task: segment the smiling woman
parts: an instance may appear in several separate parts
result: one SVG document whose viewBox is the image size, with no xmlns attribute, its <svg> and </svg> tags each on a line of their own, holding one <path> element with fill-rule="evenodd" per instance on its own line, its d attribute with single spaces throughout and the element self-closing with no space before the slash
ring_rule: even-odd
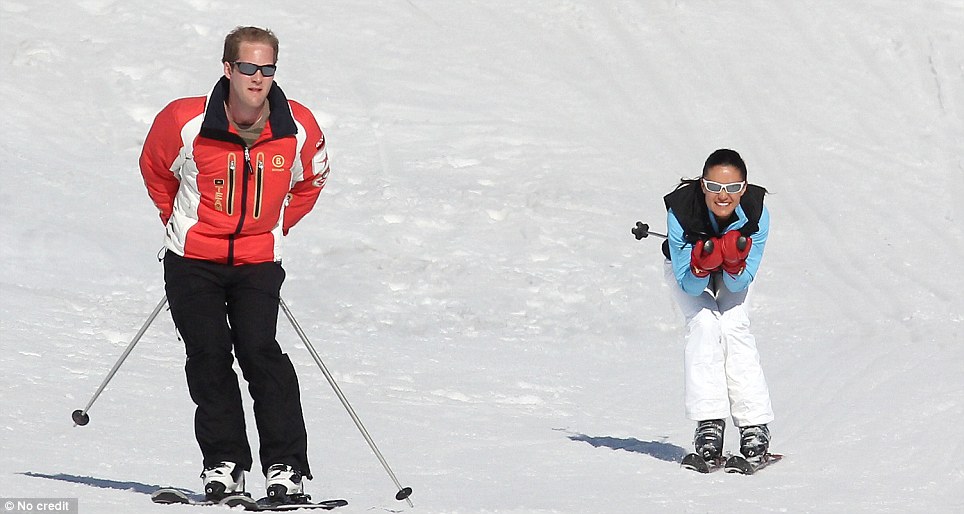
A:
<svg viewBox="0 0 964 514">
<path fill-rule="evenodd" d="M 686 416 L 698 423 L 694 440 L 697 456 L 707 461 L 719 460 L 723 454 L 725 418 L 730 417 L 740 430 L 742 454 L 747 458 L 765 459 L 769 446 L 768 424 L 774 418 L 755 340 L 750 332 L 747 302 L 749 287 L 759 268 L 769 229 L 769 215 L 763 204 L 766 189 L 747 183 L 746 164 L 736 151 L 720 148 L 705 160 L 701 179 L 685 180 L 664 199 L 668 212 L 668 238 L 664 245 L 666 277 L 685 318 L 686 338 L 684 353 Z"/>
<path fill-rule="evenodd" d="M 738 204 L 746 188 L 746 167 L 741 157 L 735 151 L 722 149 L 711 154 L 704 166 L 701 182 L 707 206 L 715 216 L 718 222 L 724 222 L 731 219 Z"/>
</svg>

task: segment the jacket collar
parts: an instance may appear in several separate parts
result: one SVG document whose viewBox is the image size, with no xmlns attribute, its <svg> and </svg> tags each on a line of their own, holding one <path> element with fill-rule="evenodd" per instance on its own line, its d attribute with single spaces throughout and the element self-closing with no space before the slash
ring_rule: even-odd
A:
<svg viewBox="0 0 964 514">
<path fill-rule="evenodd" d="M 684 230 L 684 238 L 691 242 L 713 236 L 721 235 L 720 231 L 728 227 L 717 227 L 712 215 L 706 205 L 704 196 L 697 180 L 681 186 L 664 197 L 664 201 L 667 211 L 671 209 Z M 758 222 L 762 214 L 765 189 L 759 186 L 748 184 L 736 212 L 740 221 L 745 223 L 738 229 L 744 236 L 749 236 L 759 230 Z"/>
<path fill-rule="evenodd" d="M 231 81 L 226 77 L 222 76 L 209 95 L 200 134 L 205 137 L 221 140 L 234 141 L 241 140 L 238 135 L 230 132 L 230 127 L 224 107 L 228 95 Z M 277 83 L 273 83 L 267 97 L 270 112 L 268 121 L 270 125 L 273 139 L 296 135 L 298 130 L 285 94 Z"/>
</svg>

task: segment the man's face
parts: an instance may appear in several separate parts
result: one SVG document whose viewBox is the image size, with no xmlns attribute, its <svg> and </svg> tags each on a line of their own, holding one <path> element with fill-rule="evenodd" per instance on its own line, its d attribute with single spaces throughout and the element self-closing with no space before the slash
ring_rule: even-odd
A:
<svg viewBox="0 0 964 514">
<path fill-rule="evenodd" d="M 232 107 L 251 110 L 259 109 L 263 106 L 273 82 L 274 77 L 265 77 L 260 69 L 252 75 L 245 75 L 232 63 L 224 63 L 224 73 L 231 83 L 229 102 Z M 273 48 L 268 44 L 256 42 L 241 42 L 239 50 L 238 62 L 245 62 L 260 66 L 274 64 L 275 60 Z"/>
</svg>

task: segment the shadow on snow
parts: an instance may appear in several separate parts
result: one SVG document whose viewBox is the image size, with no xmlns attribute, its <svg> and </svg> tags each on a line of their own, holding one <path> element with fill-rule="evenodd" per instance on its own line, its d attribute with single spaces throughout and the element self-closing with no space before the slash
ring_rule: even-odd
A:
<svg viewBox="0 0 964 514">
<path fill-rule="evenodd" d="M 573 441 L 587 443 L 597 448 L 603 447 L 615 450 L 621 450 L 648 455 L 657 459 L 669 462 L 680 462 L 687 452 L 684 448 L 670 443 L 658 441 L 643 441 L 633 438 L 595 437 L 582 434 L 572 434 L 567 437 Z"/>
<path fill-rule="evenodd" d="M 66 482 L 82 484 L 99 488 L 129 491 L 149 495 L 162 487 L 158 485 L 153 485 L 129 481 L 118 481 L 85 476 L 81 476 L 59 473 L 61 474 L 47 474 L 31 472 L 23 472 L 22 475 L 30 477 L 41 478 Z M 174 488 L 189 495 L 197 495 L 194 491 L 178 488 Z"/>
</svg>

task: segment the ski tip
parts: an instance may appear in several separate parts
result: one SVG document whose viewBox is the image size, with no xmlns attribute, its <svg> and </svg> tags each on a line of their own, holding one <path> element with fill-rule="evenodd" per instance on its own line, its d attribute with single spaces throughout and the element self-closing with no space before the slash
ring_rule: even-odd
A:
<svg viewBox="0 0 964 514">
<path fill-rule="evenodd" d="M 727 459 L 724 469 L 726 473 L 736 473 L 746 475 L 752 475 L 759 470 L 782 459 L 784 455 L 780 454 L 765 453 L 763 456 L 751 459 L 748 459 L 742 456 L 734 455 Z"/>
<path fill-rule="evenodd" d="M 152 502 L 160 504 L 187 504 L 196 503 L 198 500 L 192 498 L 184 490 L 173 488 L 161 488 L 151 493 L 151 498 Z"/>
<path fill-rule="evenodd" d="M 680 463 L 681 467 L 685 469 L 705 474 L 713 472 L 721 468 L 724 461 L 723 459 L 715 459 L 708 461 L 698 454 L 694 453 L 691 453 L 684 456 Z"/>
<path fill-rule="evenodd" d="M 262 510 L 257 501 L 249 496 L 241 494 L 234 494 L 226 497 L 217 503 L 220 505 L 230 507 L 232 508 L 240 506 L 246 510 Z"/>
</svg>

